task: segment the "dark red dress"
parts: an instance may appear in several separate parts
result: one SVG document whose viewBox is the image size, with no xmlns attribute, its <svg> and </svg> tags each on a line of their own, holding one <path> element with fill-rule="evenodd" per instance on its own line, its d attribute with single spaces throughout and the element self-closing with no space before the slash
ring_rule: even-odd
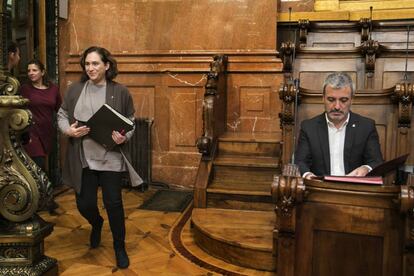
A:
<svg viewBox="0 0 414 276">
<path fill-rule="evenodd" d="M 24 84 L 21 88 L 21 95 L 30 100 L 29 109 L 32 113 L 33 117 L 33 125 L 29 128 L 30 138 L 30 142 L 24 146 L 26 151 L 30 157 L 35 157 L 46 156 L 51 150 L 55 131 L 54 120 L 54 115 L 60 107 L 61 103 L 61 98 L 58 87 L 51 83 L 47 89 L 40 89 L 36 88 L 30 84 Z"/>
</svg>

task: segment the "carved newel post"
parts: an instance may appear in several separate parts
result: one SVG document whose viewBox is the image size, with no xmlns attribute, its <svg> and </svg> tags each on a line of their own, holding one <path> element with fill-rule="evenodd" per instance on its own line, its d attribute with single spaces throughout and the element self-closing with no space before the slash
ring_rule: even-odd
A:
<svg viewBox="0 0 414 276">
<path fill-rule="evenodd" d="M 49 181 L 45 175 L 26 154 L 22 149 L 18 134 L 31 124 L 31 113 L 26 109 L 28 100 L 16 95 L 19 85 L 16 79 L 6 76 L 0 70 L 0 143 L 1 147 L 0 156 L 0 275 L 57 275 L 57 261 L 44 255 L 44 240 L 53 230 L 53 225 L 44 221 L 35 214 L 40 202 L 47 200 L 45 189 Z"/>
<path fill-rule="evenodd" d="M 26 154 L 22 148 L 20 141 L 20 134 L 31 124 L 32 116 L 27 107 L 29 101 L 18 95 L 19 82 L 0 67 L 0 203 L 0 275 L 5 276 L 17 275 L 21 276 L 38 275 L 57 275 L 57 260 L 44 255 L 44 240 L 53 230 L 53 225 L 44 221 L 35 213 L 39 206 L 44 204 L 50 194 L 50 183 L 45 174 Z M 5 26 L 5 2 L 0 0 L 0 25 L 2 32 Z M 3 32 L 0 41 L 0 55 L 2 64 L 5 64 L 5 32 Z"/>
<path fill-rule="evenodd" d="M 300 175 L 298 167 L 293 164 L 286 164 L 283 168 L 282 175 L 274 175 L 274 180 L 271 186 L 271 192 L 273 201 L 275 204 L 276 222 L 273 234 L 273 254 L 276 258 L 277 262 L 277 276 L 295 276 L 295 266 L 300 265 L 298 260 L 295 259 L 296 241 L 296 209 L 295 207 L 301 203 L 306 195 L 306 188 Z"/>
<path fill-rule="evenodd" d="M 19 133 L 31 124 L 31 113 L 26 108 L 28 101 L 20 96 L 15 95 L 19 85 L 16 79 L 6 76 L 0 70 L 0 143 L 1 147 L 0 156 L 0 275 L 57 275 L 57 267 L 55 259 L 44 256 L 43 239 L 53 231 L 53 225 L 44 221 L 35 213 L 38 208 L 40 200 L 45 201 L 45 193 L 43 188 L 48 181 L 45 175 L 26 155 L 21 146 L 19 139 Z"/>
</svg>

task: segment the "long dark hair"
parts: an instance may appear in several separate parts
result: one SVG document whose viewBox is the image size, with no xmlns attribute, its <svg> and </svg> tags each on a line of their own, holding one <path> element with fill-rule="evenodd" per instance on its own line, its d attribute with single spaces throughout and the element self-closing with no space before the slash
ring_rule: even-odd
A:
<svg viewBox="0 0 414 276">
<path fill-rule="evenodd" d="M 37 66 L 44 74 L 42 77 L 42 84 L 48 87 L 49 87 L 50 83 L 50 81 L 46 70 L 44 65 L 40 60 L 36 59 L 33 59 L 29 61 L 27 65 L 28 66 L 32 64 Z"/>
<path fill-rule="evenodd" d="M 89 78 L 87 74 L 86 75 L 85 62 L 86 58 L 89 53 L 96 52 L 100 57 L 103 63 L 105 64 L 109 63 L 109 67 L 106 71 L 105 73 L 105 77 L 107 81 L 111 81 L 116 77 L 118 73 L 117 64 L 116 60 L 112 57 L 111 53 L 106 49 L 101 47 L 95 46 L 91 46 L 84 51 L 81 57 L 80 64 L 83 70 L 81 78 L 81 82 L 86 82 Z"/>
<path fill-rule="evenodd" d="M 11 41 L 8 46 L 7 49 L 7 53 L 17 53 L 18 49 L 18 44 L 16 43 L 17 42 Z"/>
</svg>

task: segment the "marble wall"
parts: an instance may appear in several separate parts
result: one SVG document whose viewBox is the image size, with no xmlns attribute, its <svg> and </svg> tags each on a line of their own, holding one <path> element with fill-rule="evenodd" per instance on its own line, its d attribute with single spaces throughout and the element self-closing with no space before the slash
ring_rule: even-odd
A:
<svg viewBox="0 0 414 276">
<path fill-rule="evenodd" d="M 281 106 L 278 97 L 278 87 L 282 80 L 280 60 L 276 56 L 276 1 L 266 0 L 153 0 L 142 1 L 124 0 L 106 0 L 92 1 L 70 0 L 69 5 L 69 19 L 60 21 L 60 80 L 62 94 L 70 83 L 79 79 L 80 70 L 79 56 L 83 49 L 91 45 L 100 45 L 110 50 L 117 59 L 120 73 L 116 80 L 126 85 L 133 96 L 137 116 L 154 118 L 152 141 L 153 145 L 153 181 L 163 182 L 176 186 L 193 187 L 200 157 L 194 142 L 202 133 L 202 102 L 207 73 L 214 54 L 227 54 L 229 58 L 228 71 L 228 130 L 239 132 L 270 132 L 279 131 L 278 113 Z"/>
</svg>

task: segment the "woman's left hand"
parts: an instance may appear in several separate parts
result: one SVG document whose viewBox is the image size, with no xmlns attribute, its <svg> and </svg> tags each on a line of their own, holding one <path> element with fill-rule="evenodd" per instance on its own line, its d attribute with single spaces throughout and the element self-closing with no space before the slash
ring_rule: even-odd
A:
<svg viewBox="0 0 414 276">
<path fill-rule="evenodd" d="M 117 131 L 113 131 L 112 134 L 112 138 L 115 142 L 117 144 L 121 144 L 125 142 L 126 141 L 126 137 L 119 132 Z"/>
</svg>

